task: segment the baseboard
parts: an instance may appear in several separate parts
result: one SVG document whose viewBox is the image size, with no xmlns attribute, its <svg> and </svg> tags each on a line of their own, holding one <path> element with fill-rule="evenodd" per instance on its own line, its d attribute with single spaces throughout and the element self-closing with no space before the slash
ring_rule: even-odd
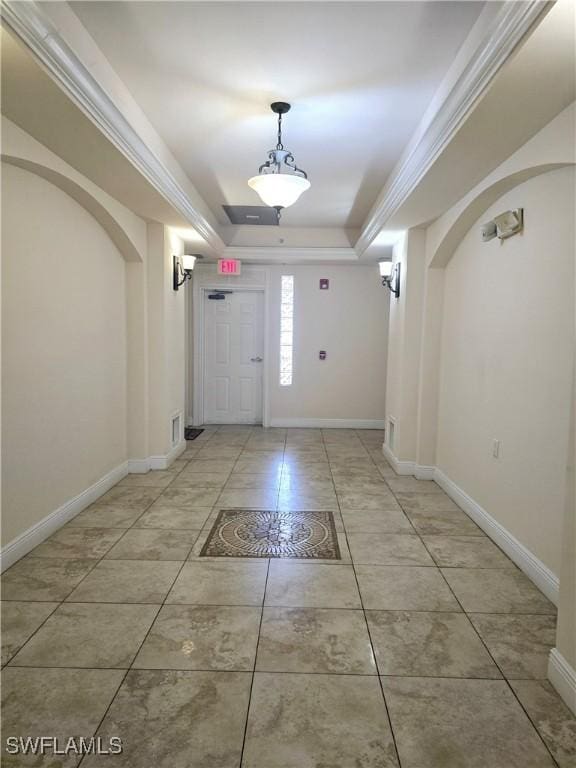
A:
<svg viewBox="0 0 576 768">
<path fill-rule="evenodd" d="M 558 605 L 559 589 L 559 579 L 532 553 L 475 501 L 440 470 L 436 468 L 434 475 L 434 479 L 443 490 L 454 500 L 456 504 L 472 518 L 478 525 L 513 561 L 554 604 Z"/>
<path fill-rule="evenodd" d="M 131 459 L 127 461 L 128 469 L 128 473 L 147 473 L 150 469 L 150 461 L 148 457 L 144 459 Z"/>
<path fill-rule="evenodd" d="M 146 473 L 151 470 L 163 470 L 168 468 L 186 449 L 186 440 L 181 440 L 167 455 L 158 455 L 152 456 L 142 459 L 134 459 L 128 460 L 128 473 Z"/>
<path fill-rule="evenodd" d="M 382 452 L 389 463 L 398 475 L 412 475 L 421 480 L 430 480 L 434 479 L 436 469 L 434 466 L 420 465 L 413 461 L 405 460 L 399 460 L 393 453 L 387 444 L 383 443 L 382 448 Z"/>
<path fill-rule="evenodd" d="M 571 711 L 576 715 L 576 671 L 567 661 L 557 648 L 553 648 L 550 652 L 548 666 L 548 678 L 554 687 Z"/>
<path fill-rule="evenodd" d="M 415 462 L 400 460 L 396 457 L 387 444 L 384 443 L 382 447 L 382 451 L 385 457 L 394 470 L 399 475 L 415 475 Z"/>
<path fill-rule="evenodd" d="M 361 419 L 327 419 L 305 418 L 280 418 L 270 418 L 270 427 L 297 428 L 315 428 L 328 429 L 332 428 L 349 429 L 379 429 L 381 430 L 385 428 L 385 420 Z"/>
<path fill-rule="evenodd" d="M 167 455 L 153 456 L 143 459 L 131 459 L 121 464 L 89 487 L 25 531 L 0 550 L 0 572 L 12 565 L 110 489 L 129 473 L 145 473 L 152 469 L 159 470 L 166 469 L 186 450 L 186 441 L 182 440 Z"/>
<path fill-rule="evenodd" d="M 417 479 L 424 480 L 434 480 L 436 472 L 436 467 L 432 466 L 415 464 L 414 467 L 414 474 Z"/>
<path fill-rule="evenodd" d="M 149 468 L 153 470 L 159 470 L 168 469 L 171 464 L 186 450 L 186 441 L 183 439 L 175 446 L 166 455 L 152 456 L 149 457 Z"/>
<path fill-rule="evenodd" d="M 559 580 L 557 576 L 482 507 L 437 467 L 420 465 L 413 461 L 404 461 L 397 458 L 386 444 L 383 444 L 382 451 L 387 460 L 398 475 L 412 475 L 418 478 L 435 480 L 438 484 L 455 502 L 460 508 L 474 520 L 477 524 L 513 561 L 554 604 L 558 605 L 559 593 Z"/>
<path fill-rule="evenodd" d="M 32 526 L 7 544 L 0 552 L 0 571 L 4 571 L 29 552 L 62 526 L 95 501 L 128 474 L 128 462 L 124 462 L 101 478 L 92 485 Z"/>
</svg>

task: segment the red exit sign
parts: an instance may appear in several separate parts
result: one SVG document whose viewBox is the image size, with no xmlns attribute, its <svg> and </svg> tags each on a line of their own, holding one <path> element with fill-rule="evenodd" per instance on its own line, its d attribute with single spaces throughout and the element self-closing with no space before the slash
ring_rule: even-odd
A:
<svg viewBox="0 0 576 768">
<path fill-rule="evenodd" d="M 241 261 L 236 259 L 218 259 L 218 274 L 225 275 L 240 275 L 241 271 Z"/>
</svg>

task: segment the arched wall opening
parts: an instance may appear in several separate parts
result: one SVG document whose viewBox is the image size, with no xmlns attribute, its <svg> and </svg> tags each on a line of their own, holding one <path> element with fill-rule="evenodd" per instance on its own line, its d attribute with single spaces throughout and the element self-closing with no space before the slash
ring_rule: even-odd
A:
<svg viewBox="0 0 576 768">
<path fill-rule="evenodd" d="M 85 188 L 69 177 L 49 167 L 25 158 L 8 155 L 2 155 L 2 161 L 7 164 L 21 168 L 39 176 L 64 192 L 81 206 L 98 222 L 108 235 L 124 259 L 128 262 L 142 262 L 142 256 L 122 226 L 105 206 Z"/>
<path fill-rule="evenodd" d="M 466 205 L 458 214 L 456 218 L 446 231 L 429 256 L 428 267 L 433 268 L 442 268 L 446 267 L 462 239 L 478 219 L 493 204 L 509 191 L 532 178 L 573 164 L 567 163 L 549 163 L 532 166 L 507 175 L 491 184 L 470 201 Z"/>
<path fill-rule="evenodd" d="M 441 275 L 438 306 L 441 318 L 437 325 L 437 398 L 435 466 L 538 559 L 557 587 L 560 565 L 574 334 L 574 165 L 566 163 L 528 168 L 508 176 L 491 185 L 466 206 L 443 237 L 429 262 L 436 278 Z M 524 232 L 505 241 L 481 242 L 479 224 L 503 211 L 524 207 L 525 225 Z"/>
<path fill-rule="evenodd" d="M 62 524 L 68 503 L 107 477 L 110 486 L 124 474 L 127 455 L 127 319 L 126 266 L 142 259 L 128 236 L 105 208 L 72 180 L 48 168 L 7 157 L 2 173 L 2 249 L 3 413 L 2 434 L 3 456 L 3 544 L 28 536 L 34 539 L 34 529 L 54 512 L 54 529 Z"/>
</svg>

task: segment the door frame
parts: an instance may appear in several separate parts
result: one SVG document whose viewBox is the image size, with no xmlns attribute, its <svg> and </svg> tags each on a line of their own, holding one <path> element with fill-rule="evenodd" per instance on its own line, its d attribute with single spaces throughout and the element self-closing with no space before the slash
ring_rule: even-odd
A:
<svg viewBox="0 0 576 768">
<path fill-rule="evenodd" d="M 262 370 L 262 427 L 269 427 L 270 422 L 269 407 L 269 380 L 270 348 L 268 323 L 269 311 L 269 298 L 267 285 L 233 285 L 227 282 L 220 282 L 216 280 L 200 285 L 195 283 L 193 287 L 193 356 L 193 426 L 201 426 L 204 422 L 205 351 L 205 293 L 214 291 L 257 292 L 263 294 L 263 327 L 264 349 L 264 364 Z"/>
</svg>

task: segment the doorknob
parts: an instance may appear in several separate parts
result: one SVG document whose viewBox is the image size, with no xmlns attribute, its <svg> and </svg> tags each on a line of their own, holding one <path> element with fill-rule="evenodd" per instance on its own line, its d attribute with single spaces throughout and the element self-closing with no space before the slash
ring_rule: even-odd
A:
<svg viewBox="0 0 576 768">
<path fill-rule="evenodd" d="M 250 362 L 262 362 L 263 360 L 263 358 L 259 356 L 249 359 L 252 361 Z"/>
</svg>

